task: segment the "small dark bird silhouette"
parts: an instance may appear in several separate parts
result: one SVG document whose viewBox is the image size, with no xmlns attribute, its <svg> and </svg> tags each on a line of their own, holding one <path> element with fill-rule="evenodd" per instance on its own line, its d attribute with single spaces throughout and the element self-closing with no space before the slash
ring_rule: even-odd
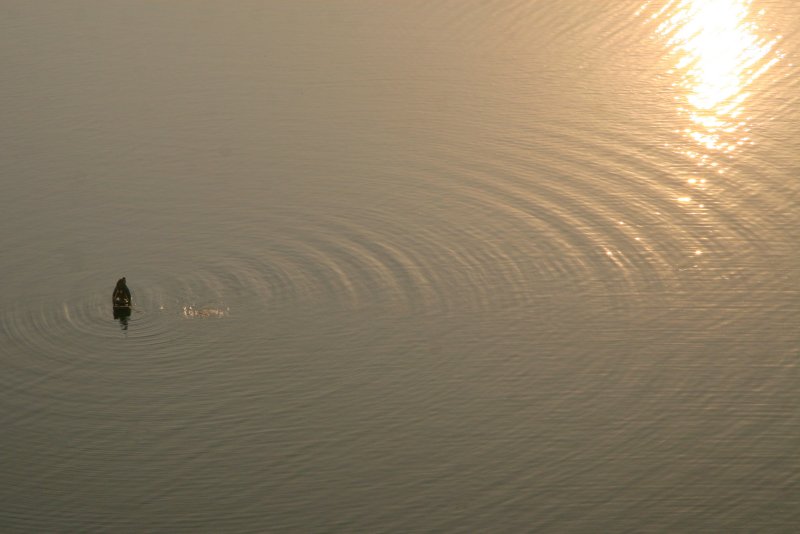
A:
<svg viewBox="0 0 800 534">
<path fill-rule="evenodd" d="M 131 294 L 126 284 L 126 278 L 124 277 L 117 281 L 112 297 L 112 303 L 115 308 L 120 307 L 131 307 Z"/>
</svg>

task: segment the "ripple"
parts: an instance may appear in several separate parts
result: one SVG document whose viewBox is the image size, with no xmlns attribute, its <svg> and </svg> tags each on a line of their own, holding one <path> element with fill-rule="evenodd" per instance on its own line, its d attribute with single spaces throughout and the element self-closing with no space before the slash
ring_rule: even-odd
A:
<svg viewBox="0 0 800 534">
<path fill-rule="evenodd" d="M 180 277 L 162 277 L 157 281 L 143 272 L 132 281 L 133 307 L 125 325 L 113 317 L 109 287 L 98 288 L 96 284 L 99 275 L 74 280 L 73 284 L 59 293 L 45 297 L 41 296 L 26 302 L 13 303 L 2 311 L 2 322 L 5 336 L 14 349 L 9 352 L 36 356 L 31 359 L 17 359 L 32 371 L 54 365 L 71 367 L 89 364 L 105 356 L 126 354 L 133 343 L 145 358 L 159 359 L 168 350 L 179 358 L 190 350 L 186 342 L 191 336 L 191 331 L 180 327 L 180 319 L 190 317 L 225 317 L 230 313 L 221 296 L 223 292 L 218 279 L 206 273 L 198 272 Z"/>
</svg>

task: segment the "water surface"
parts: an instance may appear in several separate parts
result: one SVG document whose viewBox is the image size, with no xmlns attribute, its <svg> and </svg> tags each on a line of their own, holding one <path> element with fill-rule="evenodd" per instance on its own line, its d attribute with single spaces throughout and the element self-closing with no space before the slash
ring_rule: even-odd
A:
<svg viewBox="0 0 800 534">
<path fill-rule="evenodd" d="M 0 9 L 0 178 L 0 290 L 0 423 L 0 523 L 3 531 L 645 531 L 791 531 L 800 521 L 800 446 L 798 201 L 800 5 L 788 0 L 519 1 L 309 2 L 5 2 Z M 121 275 L 133 290 L 134 310 L 125 325 L 113 317 L 109 295 Z"/>
</svg>

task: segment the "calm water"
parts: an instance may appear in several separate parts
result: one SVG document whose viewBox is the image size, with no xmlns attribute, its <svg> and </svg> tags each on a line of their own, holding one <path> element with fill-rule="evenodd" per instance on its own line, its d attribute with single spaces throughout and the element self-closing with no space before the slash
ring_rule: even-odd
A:
<svg viewBox="0 0 800 534">
<path fill-rule="evenodd" d="M 315 531 L 790 532 L 800 524 L 800 255 L 800 71 L 800 4 L 794 0 L 639 0 L 134 2 L 5 0 L 0 6 L 0 291 L 0 531 Z M 110 298 L 116 279 L 126 275 L 136 305 L 126 325 L 113 319 Z"/>
</svg>

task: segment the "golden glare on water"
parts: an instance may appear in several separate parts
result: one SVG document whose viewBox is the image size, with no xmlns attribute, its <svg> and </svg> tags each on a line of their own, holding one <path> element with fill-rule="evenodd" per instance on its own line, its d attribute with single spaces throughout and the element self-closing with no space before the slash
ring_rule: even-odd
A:
<svg viewBox="0 0 800 534">
<path fill-rule="evenodd" d="M 680 78 L 673 84 L 680 90 L 676 98 L 679 102 L 679 112 L 688 118 L 688 125 L 679 132 L 691 142 L 690 148 L 683 148 L 683 153 L 701 165 L 711 167 L 720 174 L 725 172 L 711 156 L 723 154 L 730 156 L 741 146 L 751 142 L 747 103 L 758 95 L 754 83 L 781 58 L 775 49 L 780 36 L 762 37 L 756 21 L 764 15 L 764 11 L 752 12 L 752 0 L 671 0 L 652 17 L 663 21 L 658 28 L 658 34 L 666 39 L 671 52 L 678 58 L 672 73 Z"/>
</svg>

